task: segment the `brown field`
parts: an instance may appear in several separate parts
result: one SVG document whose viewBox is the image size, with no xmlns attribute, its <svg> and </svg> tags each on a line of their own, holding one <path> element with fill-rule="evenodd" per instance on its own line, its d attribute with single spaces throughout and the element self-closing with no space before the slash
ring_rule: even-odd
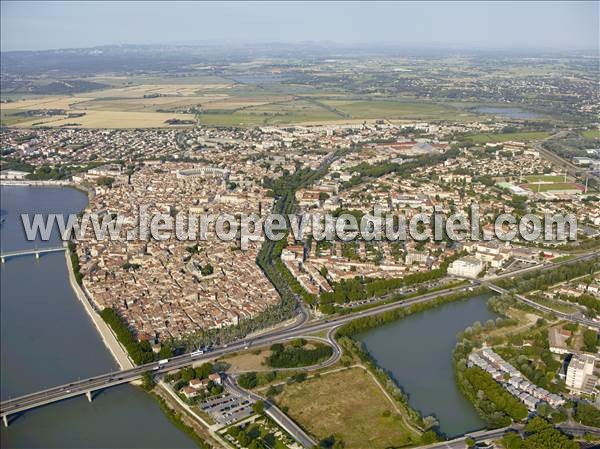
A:
<svg viewBox="0 0 600 449">
<path fill-rule="evenodd" d="M 230 87 L 230 85 L 224 84 L 141 84 L 143 85 L 126 86 L 128 87 L 106 89 L 106 90 L 90 92 L 82 95 L 83 96 L 94 98 L 141 98 L 145 95 L 152 94 L 158 94 L 170 96 L 194 96 L 201 92 L 219 89 L 224 89 Z"/>
<path fill-rule="evenodd" d="M 391 402 L 368 372 L 361 368 L 355 367 L 314 377 L 300 383 L 289 384 L 285 386 L 283 392 L 276 397 L 277 403 L 288 409 L 288 415 L 319 440 L 332 435 L 344 441 L 346 449 L 380 449 L 403 446 L 418 441 L 418 434 L 407 425 L 402 415 L 396 410 L 397 404 Z"/>
<path fill-rule="evenodd" d="M 43 97 L 20 100 L 7 104 L 10 109 L 28 110 L 33 109 L 69 109 L 71 105 L 80 102 L 86 101 L 89 99 L 82 96 L 55 96 L 47 97 Z"/>
<path fill-rule="evenodd" d="M 267 349 L 262 349 L 257 355 L 256 351 L 245 351 L 241 353 L 237 353 L 231 356 L 220 359 L 230 366 L 228 370 L 232 372 L 257 371 L 265 370 L 268 366 L 266 364 L 266 359 L 271 355 L 271 351 Z"/>
<path fill-rule="evenodd" d="M 181 97 L 175 96 L 151 98 L 101 99 L 93 99 L 75 104 L 73 109 L 82 110 L 111 111 L 135 111 L 146 112 L 155 111 L 158 109 L 164 109 L 185 108 L 200 105 L 206 105 L 210 104 L 214 101 L 222 100 L 222 96 L 206 95 L 208 96 L 183 96 Z"/>
<path fill-rule="evenodd" d="M 95 111 L 87 110 L 85 116 L 74 118 L 53 117 L 37 118 L 16 124 L 17 127 L 30 127 L 35 123 L 56 127 L 68 124 L 77 123 L 79 128 L 144 128 L 173 127 L 166 124 L 165 120 L 176 118 L 184 120 L 194 120 L 193 116 L 186 114 L 148 112 L 103 111 Z"/>
</svg>

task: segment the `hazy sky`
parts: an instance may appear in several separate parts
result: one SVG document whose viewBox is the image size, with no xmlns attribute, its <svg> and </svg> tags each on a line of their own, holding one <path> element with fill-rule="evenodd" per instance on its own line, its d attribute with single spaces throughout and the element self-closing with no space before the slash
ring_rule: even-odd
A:
<svg viewBox="0 0 600 449">
<path fill-rule="evenodd" d="M 1 0 L 1 47 L 2 51 L 81 47 L 121 43 L 138 44 L 227 41 L 232 42 L 274 42 L 329 41 L 344 43 L 389 43 L 401 45 L 465 45 L 470 47 L 519 48 L 598 48 L 599 32 L 599 2 L 413 2 L 405 3 L 383 2 L 280 2 L 225 2 L 221 3 L 165 2 L 30 2 Z"/>
</svg>

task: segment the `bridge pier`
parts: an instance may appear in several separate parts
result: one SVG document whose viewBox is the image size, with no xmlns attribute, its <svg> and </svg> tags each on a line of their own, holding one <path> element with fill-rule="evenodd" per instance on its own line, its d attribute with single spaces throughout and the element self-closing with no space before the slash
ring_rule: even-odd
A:
<svg viewBox="0 0 600 449">
<path fill-rule="evenodd" d="M 1 263 L 4 264 L 6 262 L 5 257 L 1 257 Z"/>
<path fill-rule="evenodd" d="M 86 396 L 89 402 L 91 403 L 92 401 L 92 393 L 91 391 L 87 391 L 86 394 Z"/>
<path fill-rule="evenodd" d="M 4 427 L 8 427 L 8 415 L 3 415 L 2 418 L 4 425 Z"/>
<path fill-rule="evenodd" d="M 35 254 L 36 259 L 39 259 L 40 258 L 40 254 L 41 253 L 37 252 Z"/>
</svg>

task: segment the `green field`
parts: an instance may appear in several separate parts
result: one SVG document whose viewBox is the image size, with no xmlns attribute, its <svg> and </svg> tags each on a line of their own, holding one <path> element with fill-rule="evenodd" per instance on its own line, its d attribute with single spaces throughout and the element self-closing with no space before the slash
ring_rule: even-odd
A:
<svg viewBox="0 0 600 449">
<path fill-rule="evenodd" d="M 576 312 L 579 310 L 575 307 L 561 302 L 545 298 L 539 297 L 530 297 L 530 299 L 539 304 L 553 309 L 560 312 L 565 313 L 571 314 Z"/>
<path fill-rule="evenodd" d="M 523 132 L 493 134 L 489 133 L 475 134 L 466 136 L 467 139 L 476 144 L 481 144 L 491 142 L 497 142 L 516 141 L 527 142 L 546 139 L 552 134 L 548 132 L 536 131 L 527 131 Z"/>
<path fill-rule="evenodd" d="M 587 130 L 582 133 L 583 137 L 590 139 L 600 139 L 600 130 Z"/>
<path fill-rule="evenodd" d="M 556 182 L 552 183 L 544 183 L 546 184 L 538 183 L 530 183 L 525 186 L 534 192 L 538 192 L 557 191 L 564 190 L 564 191 L 577 189 L 578 188 L 577 184 L 573 183 Z"/>
<path fill-rule="evenodd" d="M 322 100 L 321 103 L 334 109 L 345 115 L 355 119 L 445 119 L 456 118 L 460 114 L 466 117 L 471 115 L 448 105 L 429 103 L 420 103 L 385 100 Z"/>
<path fill-rule="evenodd" d="M 526 176 L 525 178 L 528 183 L 543 183 L 547 182 L 552 183 L 565 183 L 565 175 L 533 175 L 531 176 Z M 573 177 L 567 176 L 566 179 L 568 181 L 574 181 Z"/>
<path fill-rule="evenodd" d="M 0 126 L 10 126 L 22 122 L 29 121 L 35 118 L 35 117 L 18 116 L 12 115 L 21 111 L 17 109 L 0 108 Z"/>
</svg>

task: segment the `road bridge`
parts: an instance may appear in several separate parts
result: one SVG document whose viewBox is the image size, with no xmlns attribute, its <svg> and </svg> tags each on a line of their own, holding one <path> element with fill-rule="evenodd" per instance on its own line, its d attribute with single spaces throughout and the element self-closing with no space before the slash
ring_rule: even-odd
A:
<svg viewBox="0 0 600 449">
<path fill-rule="evenodd" d="M 8 258 L 30 255 L 35 255 L 36 258 L 38 258 L 43 254 L 65 251 L 67 249 L 66 244 L 62 246 L 57 246 L 27 249 L 11 251 L 1 252 L 0 254 L 1 262 L 5 263 Z"/>
<path fill-rule="evenodd" d="M 229 390 L 239 397 L 245 397 L 255 402 L 259 401 L 263 401 L 265 408 L 265 414 L 275 421 L 280 426 L 288 432 L 299 444 L 308 449 L 316 446 L 317 442 L 313 439 L 306 432 L 284 413 L 271 401 L 263 398 L 250 391 L 241 388 L 238 384 L 235 376 L 226 376 L 224 383 Z"/>
</svg>

